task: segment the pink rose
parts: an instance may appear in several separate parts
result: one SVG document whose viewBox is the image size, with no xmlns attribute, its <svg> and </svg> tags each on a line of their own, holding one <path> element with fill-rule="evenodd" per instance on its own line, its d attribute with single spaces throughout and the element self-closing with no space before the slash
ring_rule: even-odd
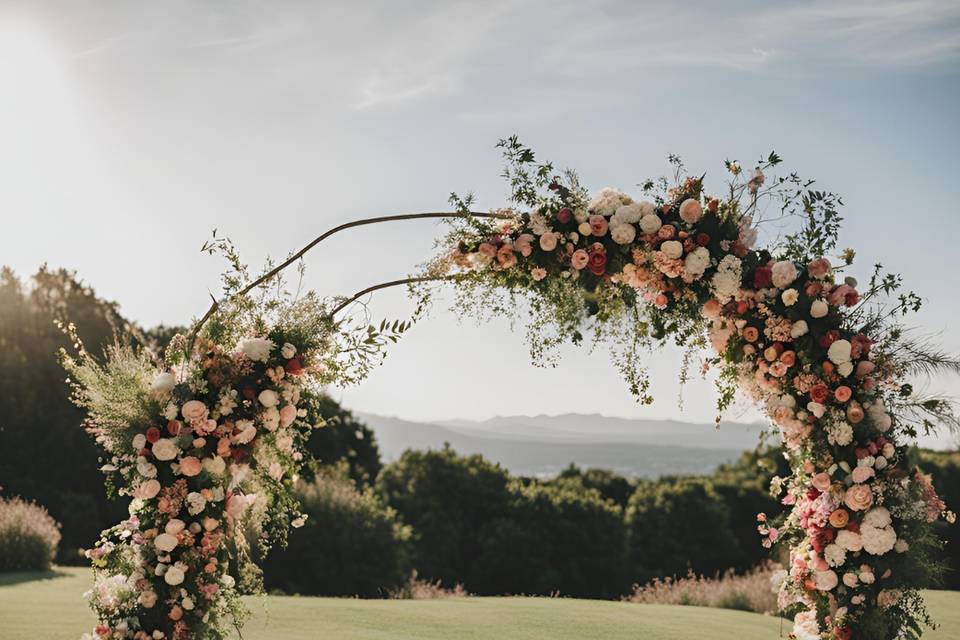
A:
<svg viewBox="0 0 960 640">
<path fill-rule="evenodd" d="M 155 479 L 150 479 L 137 487 L 134 492 L 134 497 L 146 500 L 154 498 L 159 492 L 161 488 L 160 483 Z"/>
<path fill-rule="evenodd" d="M 872 490 L 868 485 L 860 484 L 856 484 L 848 488 L 844 496 L 844 504 L 853 511 L 861 511 L 865 510 L 871 506 L 873 502 Z"/>
<path fill-rule="evenodd" d="M 481 254 L 492 258 L 496 256 L 497 251 L 495 246 L 491 243 L 484 242 L 479 245 L 478 252 Z"/>
<path fill-rule="evenodd" d="M 702 215 L 702 208 L 699 202 L 696 199 L 690 198 L 684 201 L 680 206 L 679 213 L 680 218 L 689 224 L 693 224 L 699 220 Z"/>
<path fill-rule="evenodd" d="M 872 467 L 858 466 L 852 471 L 852 478 L 855 483 L 860 484 L 865 482 L 875 475 L 875 473 Z"/>
<path fill-rule="evenodd" d="M 541 267 L 537 267 L 531 270 L 531 277 L 536 281 L 540 281 L 544 279 L 547 275 L 547 270 Z"/>
<path fill-rule="evenodd" d="M 825 492 L 831 486 L 831 479 L 828 473 L 822 472 L 813 476 L 811 483 L 818 491 Z"/>
<path fill-rule="evenodd" d="M 837 401 L 841 403 L 845 403 L 850 399 L 852 395 L 852 391 L 849 387 L 844 385 L 836 388 L 834 392 L 834 396 Z"/>
<path fill-rule="evenodd" d="M 196 456 L 188 456 L 180 459 L 180 473 L 185 476 L 190 477 L 198 475 L 202 469 L 202 463 Z"/>
<path fill-rule="evenodd" d="M 285 427 L 293 423 L 297 415 L 297 408 L 293 405 L 285 405 L 280 411 L 280 426 Z"/>
<path fill-rule="evenodd" d="M 863 420 L 864 416 L 864 410 L 859 404 L 851 403 L 847 408 L 846 414 L 848 422 L 853 424 L 857 424 Z"/>
<path fill-rule="evenodd" d="M 568 224 L 571 220 L 573 213 L 570 208 L 564 207 L 559 210 L 556 217 L 558 222 L 561 224 Z"/>
<path fill-rule="evenodd" d="M 571 266 L 577 270 L 581 270 L 585 268 L 589 261 L 589 254 L 583 248 L 575 251 L 571 257 Z"/>
<path fill-rule="evenodd" d="M 504 268 L 509 268 L 515 265 L 517 261 L 517 258 L 512 249 L 509 245 L 504 245 L 497 251 L 497 259 L 500 265 Z"/>
<path fill-rule="evenodd" d="M 867 376 L 875 370 L 875 364 L 870 361 L 865 360 L 858 363 L 856 367 L 856 376 L 861 378 Z"/>
<path fill-rule="evenodd" d="M 208 408 L 203 402 L 196 400 L 190 400 L 183 405 L 181 410 L 183 417 L 189 421 L 194 426 L 201 423 L 207 419 L 208 413 Z"/>
<path fill-rule="evenodd" d="M 807 267 L 809 275 L 814 278 L 821 279 L 830 272 L 831 265 L 828 259 L 821 257 L 809 263 Z"/>
<path fill-rule="evenodd" d="M 514 242 L 514 247 L 523 257 L 529 257 L 533 252 L 532 242 L 535 237 L 530 234 L 520 234 Z"/>
<path fill-rule="evenodd" d="M 719 302 L 714 299 L 709 299 L 704 305 L 701 312 L 704 317 L 711 319 L 716 319 L 720 317 L 722 308 Z"/>
<path fill-rule="evenodd" d="M 594 215 L 590 217 L 589 222 L 592 234 L 599 237 L 605 235 L 608 230 L 608 222 L 602 215 Z"/>
</svg>

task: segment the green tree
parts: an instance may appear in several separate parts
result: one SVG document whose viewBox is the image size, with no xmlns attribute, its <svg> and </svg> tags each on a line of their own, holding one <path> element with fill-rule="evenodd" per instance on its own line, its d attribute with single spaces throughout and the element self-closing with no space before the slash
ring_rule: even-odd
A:
<svg viewBox="0 0 960 640">
<path fill-rule="evenodd" d="M 575 482 L 543 484 L 513 482 L 511 486 L 510 508 L 506 515 L 487 524 L 481 532 L 482 548 L 473 580 L 467 586 L 472 591 L 483 594 L 531 594 L 546 595 L 557 592 L 567 596 L 611 598 L 622 596 L 630 586 L 626 571 L 626 530 L 621 509 L 595 491 Z"/>
<path fill-rule="evenodd" d="M 446 585 L 465 583 L 470 589 L 478 570 L 477 560 L 483 548 L 483 528 L 485 524 L 504 517 L 508 512 L 511 496 L 508 486 L 509 476 L 505 470 L 479 456 L 459 457 L 449 446 L 437 451 L 406 451 L 399 460 L 385 467 L 377 480 L 377 489 L 388 505 L 397 511 L 403 522 L 412 526 L 414 531 L 414 564 L 421 578 L 433 581 L 439 580 Z"/>
<path fill-rule="evenodd" d="M 59 562 L 78 562 L 77 548 L 91 546 L 103 529 L 126 516 L 125 500 L 109 501 L 105 495 L 98 448 L 81 426 L 84 414 L 70 403 L 64 373 L 58 362 L 58 349 L 71 345 L 53 321 L 71 322 L 91 353 L 97 354 L 118 335 L 125 339 L 140 340 L 136 327 L 123 319 L 116 304 L 97 297 L 93 289 L 79 281 L 73 272 L 42 268 L 24 285 L 9 268 L 0 269 L 0 389 L 0 482 L 6 495 L 19 495 L 44 505 L 53 517 L 63 524 Z"/>
<path fill-rule="evenodd" d="M 737 539 L 731 530 L 726 504 L 715 490 L 711 481 L 705 478 L 684 477 L 640 484 L 629 502 L 626 517 L 629 534 L 629 552 L 634 581 L 642 584 L 656 577 L 683 575 L 690 570 L 700 574 L 711 575 L 739 565 L 743 560 Z"/>
<path fill-rule="evenodd" d="M 315 425 L 325 425 L 311 431 L 307 445 L 307 449 L 314 460 L 321 466 L 337 465 L 343 460 L 347 464 L 349 477 L 361 487 L 370 486 L 378 475 L 382 466 L 379 451 L 374 432 L 364 423 L 356 419 L 352 412 L 344 408 L 327 394 L 308 393 L 301 397 L 300 406 L 308 411 L 306 420 Z M 310 480 L 313 476 L 312 468 L 308 466 L 304 471 L 304 477 Z"/>
</svg>

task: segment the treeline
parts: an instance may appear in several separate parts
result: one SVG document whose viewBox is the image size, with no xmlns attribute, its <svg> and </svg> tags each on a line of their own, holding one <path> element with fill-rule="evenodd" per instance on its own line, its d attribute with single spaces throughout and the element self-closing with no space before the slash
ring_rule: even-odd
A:
<svg viewBox="0 0 960 640">
<path fill-rule="evenodd" d="M 766 492 L 771 475 L 788 471 L 778 450 L 745 453 L 738 461 L 707 476 L 633 480 L 605 470 L 569 468 L 552 480 L 517 477 L 480 456 L 462 456 L 450 449 L 406 452 L 399 460 L 383 466 L 373 433 L 328 396 L 310 398 L 308 408 L 314 420 L 325 419 L 329 426 L 313 431 L 308 446 L 315 460 L 305 471 L 297 489 L 309 517 L 305 526 L 291 532 L 288 549 L 273 550 L 263 561 L 266 588 L 293 593 L 381 597 L 401 588 L 414 571 L 420 579 L 452 587 L 458 583 L 474 594 L 560 594 L 587 597 L 614 598 L 628 593 L 632 584 L 691 571 L 710 575 L 730 569 L 747 570 L 769 556 L 757 537 L 755 515 L 761 511 L 773 516 L 782 507 Z M 0 271 L 0 495 L 39 501 L 62 526 L 58 562 L 81 562 L 77 550 L 92 545 L 101 530 L 125 517 L 126 501 L 106 499 L 97 447 L 80 427 L 83 415 L 71 405 L 56 352 L 70 345 L 53 320 L 72 322 L 93 354 L 118 337 L 160 351 L 177 328 L 143 329 L 123 319 L 115 304 L 104 301 L 68 271 L 42 269 L 26 285 L 8 270 Z M 923 465 L 951 507 L 960 492 L 960 453 L 922 452 Z M 946 562 L 952 567 L 960 565 L 952 556 L 960 532 L 944 524 Z M 949 571 L 946 586 L 960 589 L 960 573 Z"/>
</svg>

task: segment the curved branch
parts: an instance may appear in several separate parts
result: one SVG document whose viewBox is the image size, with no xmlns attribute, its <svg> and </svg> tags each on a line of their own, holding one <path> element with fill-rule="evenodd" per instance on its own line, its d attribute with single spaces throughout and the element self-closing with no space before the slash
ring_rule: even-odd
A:
<svg viewBox="0 0 960 640">
<path fill-rule="evenodd" d="M 323 233 L 276 267 L 265 274 L 234 295 L 233 297 L 242 296 L 248 293 L 258 286 L 269 280 L 301 258 L 315 246 L 327 238 L 341 231 L 356 227 L 392 221 L 437 218 L 463 218 L 472 217 L 495 218 L 509 218 L 509 215 L 492 213 L 476 212 L 461 213 L 451 212 L 423 212 L 374 217 L 356 220 L 342 224 Z M 187 344 L 187 354 L 192 351 L 194 341 L 200 329 L 219 308 L 220 302 L 214 298 L 212 305 L 202 317 L 195 324 L 188 335 Z"/>
<path fill-rule="evenodd" d="M 378 290 L 406 284 L 411 284 L 420 282 L 456 280 L 462 278 L 464 274 L 454 274 L 443 276 L 427 276 L 411 277 L 385 282 L 366 288 L 341 302 L 328 313 L 329 318 L 333 316 L 363 296 Z"/>
</svg>

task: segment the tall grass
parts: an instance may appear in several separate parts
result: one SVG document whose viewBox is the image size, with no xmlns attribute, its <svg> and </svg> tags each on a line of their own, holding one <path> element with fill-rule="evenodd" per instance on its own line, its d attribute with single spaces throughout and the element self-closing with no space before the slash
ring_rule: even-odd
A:
<svg viewBox="0 0 960 640">
<path fill-rule="evenodd" d="M 60 524 L 53 519 L 43 507 L 16 497 L 9 499 L 0 498 L 0 572 L 13 571 L 42 571 L 49 570 L 61 538 Z"/>
<path fill-rule="evenodd" d="M 632 594 L 624 599 L 630 602 L 649 604 L 685 605 L 732 609 L 774 615 L 778 610 L 774 583 L 781 568 L 773 564 L 766 564 L 758 567 L 745 574 L 738 575 L 730 571 L 721 576 L 709 578 L 690 573 L 684 578 L 657 579 L 644 586 L 635 585 Z"/>
</svg>

